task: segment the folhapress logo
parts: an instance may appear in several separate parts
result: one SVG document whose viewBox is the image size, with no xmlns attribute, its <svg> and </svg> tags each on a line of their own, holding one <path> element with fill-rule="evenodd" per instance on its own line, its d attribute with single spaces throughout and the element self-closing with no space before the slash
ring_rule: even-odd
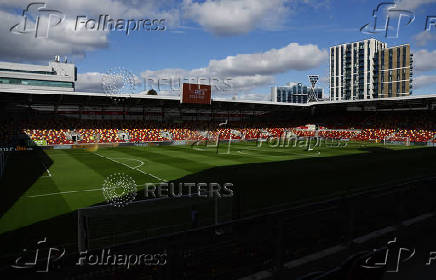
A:
<svg viewBox="0 0 436 280">
<path fill-rule="evenodd" d="M 403 18 L 407 18 L 408 20 L 406 24 L 407 25 L 411 24 L 415 19 L 415 15 L 413 11 L 398 8 L 396 2 L 384 2 L 379 4 L 372 14 L 373 20 L 373 24 L 369 23 L 361 27 L 360 32 L 367 34 L 373 34 L 383 32 L 386 38 L 398 38 L 402 20 Z"/>
<path fill-rule="evenodd" d="M 74 29 L 73 27 L 70 31 L 93 32 L 98 31 L 102 32 L 121 31 L 128 35 L 135 31 L 164 31 L 167 29 L 166 24 L 166 19 L 162 18 L 124 19 L 115 19 L 108 15 L 99 15 L 98 19 L 90 17 L 84 15 L 76 16 Z M 22 12 L 22 21 L 10 28 L 10 32 L 17 34 L 23 34 L 34 33 L 35 38 L 48 38 L 49 33 L 49 29 L 60 25 L 66 18 L 65 14 L 57 10 L 51 9 L 47 9 L 47 4 L 42 2 L 36 2 L 28 5 Z"/>
<path fill-rule="evenodd" d="M 35 38 L 48 38 L 49 29 L 58 25 L 65 19 L 65 15 L 60 11 L 51 9 L 47 9 L 47 5 L 44 3 L 31 3 L 23 10 L 22 15 L 23 17 L 21 22 L 15 25 L 10 28 L 10 32 L 17 34 L 34 33 Z"/>
</svg>

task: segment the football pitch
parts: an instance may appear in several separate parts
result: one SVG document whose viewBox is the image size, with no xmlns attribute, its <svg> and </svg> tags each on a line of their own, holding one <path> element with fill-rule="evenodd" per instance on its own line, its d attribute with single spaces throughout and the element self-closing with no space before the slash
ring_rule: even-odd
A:
<svg viewBox="0 0 436 280">
<path fill-rule="evenodd" d="M 358 143 L 350 143 L 345 147 L 318 147 L 309 151 L 302 147 L 274 147 L 264 144 L 259 148 L 254 142 L 231 143 L 230 149 L 227 143 L 214 147 L 184 145 L 180 146 L 132 146 L 109 148 L 91 146 L 87 149 L 50 150 L 23 152 L 17 152 L 9 156 L 5 174 L 1 182 L 2 196 L 2 215 L 0 219 L 0 236 L 19 230 L 36 229 L 35 225 L 47 226 L 47 221 L 57 221 L 48 225 L 54 226 L 57 231 L 62 229 L 56 227 L 62 219 L 74 227 L 76 222 L 71 219 L 75 210 L 98 204 L 106 204 L 102 189 L 106 177 L 120 172 L 134 179 L 139 190 L 147 183 L 174 182 L 216 182 L 220 184 L 232 183 L 239 197 L 241 215 L 248 215 L 299 201 L 343 194 L 358 189 L 370 188 L 418 177 L 436 175 L 435 149 L 415 146 L 384 146 L 380 144 Z"/>
</svg>

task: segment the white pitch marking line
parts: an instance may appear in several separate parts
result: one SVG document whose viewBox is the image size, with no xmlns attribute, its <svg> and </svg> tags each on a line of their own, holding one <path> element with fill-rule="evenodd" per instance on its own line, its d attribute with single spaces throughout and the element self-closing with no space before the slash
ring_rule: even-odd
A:
<svg viewBox="0 0 436 280">
<path fill-rule="evenodd" d="M 282 153 L 283 156 L 290 155 L 294 155 L 310 157 L 319 157 L 319 155 L 305 154 L 296 153 L 291 151 L 292 152 L 287 151 L 283 152 L 284 151 L 270 150 L 266 150 L 261 148 L 255 149 L 257 148 L 237 148 L 240 149 L 245 150 L 256 151 L 271 152 Z"/>
<path fill-rule="evenodd" d="M 126 158 L 112 158 L 115 159 L 122 159 L 131 161 L 135 161 L 139 162 L 139 165 L 138 165 L 134 167 L 131 167 L 135 169 L 136 169 L 144 165 L 144 162 L 140 160 L 136 159 Z"/>
<path fill-rule="evenodd" d="M 41 176 L 44 177 L 52 177 L 52 175 L 50 171 L 47 167 L 42 161 L 41 163 L 46 170 L 48 175 L 49 176 Z"/>
<path fill-rule="evenodd" d="M 101 191 L 104 189 L 102 188 L 96 188 L 98 189 L 93 189 L 77 190 L 69 191 L 57 192 L 42 194 L 26 196 L 29 198 L 41 197 L 48 196 L 64 194 L 74 193 L 81 192 L 88 192 L 97 191 Z M 136 186 L 144 186 L 147 184 L 138 185 L 137 183 Z M 112 189 L 117 189 L 117 187 L 113 187 Z"/>
<path fill-rule="evenodd" d="M 80 190 L 68 191 L 58 192 L 42 194 L 36 195 L 32 195 L 26 197 L 30 198 L 41 197 L 55 195 L 66 194 L 70 193 L 85 192 L 98 191 L 103 189 L 101 188 L 99 188 L 97 189 Z"/>
<path fill-rule="evenodd" d="M 261 155 L 251 154 L 244 152 L 240 151 L 236 151 L 240 154 L 245 155 L 253 157 L 264 157 Z"/>
<path fill-rule="evenodd" d="M 133 170 L 135 170 L 144 174 L 150 176 L 163 182 L 167 182 L 169 180 L 165 180 L 154 175 L 146 172 L 137 168 L 138 167 L 134 168 L 126 164 L 116 160 L 115 159 L 104 156 L 96 152 L 93 154 L 95 154 L 103 158 L 105 158 L 117 163 L 121 164 Z"/>
</svg>

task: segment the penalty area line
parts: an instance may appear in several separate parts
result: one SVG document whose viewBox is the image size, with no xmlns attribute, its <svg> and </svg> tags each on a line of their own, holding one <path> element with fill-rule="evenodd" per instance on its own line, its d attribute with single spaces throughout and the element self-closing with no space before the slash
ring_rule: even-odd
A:
<svg viewBox="0 0 436 280">
<path fill-rule="evenodd" d="M 66 191 L 49 193 L 34 195 L 29 195 L 25 197 L 29 198 L 44 197 L 49 196 L 66 194 L 84 192 L 103 191 L 103 188 L 97 188 L 95 189 L 90 189 L 78 190 Z M 146 186 L 146 184 L 142 184 L 142 185 L 135 184 L 137 187 Z M 111 189 L 117 189 L 120 187 L 114 187 Z"/>
<path fill-rule="evenodd" d="M 281 153 L 282 156 L 287 156 L 294 155 L 306 157 L 311 157 L 318 158 L 320 157 L 319 153 L 318 155 L 298 153 L 294 152 L 290 150 L 284 150 L 286 151 L 280 150 L 267 150 L 260 147 L 258 148 L 242 148 L 240 147 L 236 149 L 240 149 L 245 150 L 256 152 L 257 151 L 269 153 Z M 256 156 L 258 155 L 247 154 L 247 155 Z M 243 154 L 242 151 L 241 154 Z"/>
<path fill-rule="evenodd" d="M 56 195 L 67 194 L 71 193 L 84 192 L 101 191 L 103 189 L 101 188 L 97 188 L 99 189 L 94 189 L 78 190 L 68 191 L 58 192 L 35 195 L 30 195 L 25 197 L 31 198 L 42 197 Z"/>
<path fill-rule="evenodd" d="M 132 167 L 124 163 L 109 157 L 104 156 L 96 152 L 94 152 L 94 154 L 100 157 L 110 160 L 114 162 L 122 165 L 128 167 L 128 168 L 139 172 L 143 174 L 147 175 L 156 179 L 163 182 L 167 182 L 169 180 L 165 180 L 159 177 L 141 170 L 137 167 Z"/>
<path fill-rule="evenodd" d="M 46 168 L 48 167 L 44 164 L 45 163 L 41 161 L 41 163 L 46 170 L 46 171 L 48 175 L 49 176 L 40 176 L 46 178 L 52 177 L 52 173 L 50 172 L 49 168 Z"/>
</svg>

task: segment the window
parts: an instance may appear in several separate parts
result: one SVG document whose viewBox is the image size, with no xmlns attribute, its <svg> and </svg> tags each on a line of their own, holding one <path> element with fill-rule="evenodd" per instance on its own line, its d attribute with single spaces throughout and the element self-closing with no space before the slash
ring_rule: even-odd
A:
<svg viewBox="0 0 436 280">
<path fill-rule="evenodd" d="M 396 50 L 397 54 L 397 63 L 396 67 L 398 68 L 401 67 L 400 64 L 400 52 L 401 48 L 397 48 Z"/>
<path fill-rule="evenodd" d="M 405 46 L 402 47 L 403 57 L 402 66 L 405 67 L 406 65 L 406 59 L 407 47 Z"/>
<path fill-rule="evenodd" d="M 392 59 L 393 54 L 393 50 L 391 48 L 389 51 L 389 69 L 392 69 L 393 67 L 393 57 Z"/>
<path fill-rule="evenodd" d="M 9 78 L 0 78 L 0 83 L 5 84 L 13 84 L 20 85 L 37 86 L 54 87 L 73 88 L 73 83 L 69 82 L 50 81 L 34 80 L 27 79 Z"/>
<path fill-rule="evenodd" d="M 0 71 L 18 72 L 22 73 L 37 74 L 53 75 L 57 74 L 54 72 L 38 71 L 22 70 L 6 69 L 0 69 Z"/>
</svg>

